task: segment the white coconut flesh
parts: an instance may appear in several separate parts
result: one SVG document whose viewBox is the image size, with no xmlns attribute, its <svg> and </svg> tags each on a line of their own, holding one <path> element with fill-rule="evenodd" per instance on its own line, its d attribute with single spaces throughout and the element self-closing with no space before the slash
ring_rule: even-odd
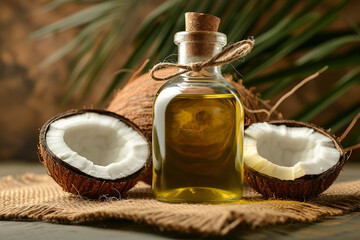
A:
<svg viewBox="0 0 360 240">
<path fill-rule="evenodd" d="M 148 143 L 137 131 L 127 125 L 117 118 L 106 115 L 90 112 L 71 116 L 57 120 L 51 124 L 46 134 L 46 142 L 49 149 L 60 159 L 84 173 L 97 178 L 106 179 L 116 179 L 126 177 L 134 173 L 143 167 L 147 159 L 148 153 Z"/>
<path fill-rule="evenodd" d="M 293 180 L 301 177 L 305 175 L 315 175 L 323 173 L 335 165 L 338 161 L 340 157 L 340 152 L 335 148 L 334 144 L 330 138 L 310 128 L 304 127 L 290 127 L 283 125 L 274 125 L 266 123 L 253 123 L 245 130 L 244 153 L 244 161 L 246 165 L 260 173 L 283 180 Z"/>
</svg>

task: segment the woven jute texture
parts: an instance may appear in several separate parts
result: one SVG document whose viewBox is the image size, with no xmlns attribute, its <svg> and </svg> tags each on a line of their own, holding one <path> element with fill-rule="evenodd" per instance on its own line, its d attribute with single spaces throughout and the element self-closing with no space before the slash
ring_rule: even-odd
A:
<svg viewBox="0 0 360 240">
<path fill-rule="evenodd" d="M 257 194 L 249 189 L 245 189 L 245 199 L 233 204 L 219 205 L 170 204 L 153 200 L 150 187 L 142 182 L 137 185 L 124 196 L 118 199 L 105 197 L 99 200 L 90 200 L 64 192 L 49 176 L 26 174 L 17 178 L 5 177 L 0 180 L 0 220 L 21 220 L 44 221 L 64 223 L 79 223 L 118 219 L 125 219 L 148 224 L 156 226 L 164 230 L 172 230 L 189 233 L 198 233 L 206 235 L 224 235 L 235 228 L 256 229 L 267 226 L 293 222 L 311 222 L 327 216 L 339 215 L 360 209 L 360 181 L 355 181 L 335 184 L 317 199 L 307 202 L 303 202 L 279 200 L 264 200 Z"/>
</svg>

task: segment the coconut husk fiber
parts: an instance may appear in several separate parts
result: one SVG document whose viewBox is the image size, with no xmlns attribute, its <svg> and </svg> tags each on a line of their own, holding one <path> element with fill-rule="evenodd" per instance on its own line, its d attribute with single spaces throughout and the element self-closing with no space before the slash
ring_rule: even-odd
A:
<svg viewBox="0 0 360 240">
<path fill-rule="evenodd" d="M 169 204 L 157 201 L 152 197 L 150 186 L 141 182 L 125 195 L 114 198 L 104 198 L 100 200 L 90 200 L 62 191 L 61 187 L 48 176 L 27 174 L 20 176 L 16 179 L 10 176 L 0 179 L 0 220 L 16 220 L 45 221 L 49 222 L 73 224 L 119 219 L 124 219 L 155 226 L 164 231 L 176 231 L 186 233 L 194 233 L 204 235 L 225 235 L 235 228 L 239 229 L 254 230 L 261 228 L 294 222 L 312 222 L 328 216 L 340 215 L 360 210 L 360 180 L 335 184 L 324 193 L 314 200 L 305 202 L 278 200 L 264 200 L 259 195 L 249 188 L 245 188 L 244 198 L 236 203 L 223 205 Z"/>
</svg>

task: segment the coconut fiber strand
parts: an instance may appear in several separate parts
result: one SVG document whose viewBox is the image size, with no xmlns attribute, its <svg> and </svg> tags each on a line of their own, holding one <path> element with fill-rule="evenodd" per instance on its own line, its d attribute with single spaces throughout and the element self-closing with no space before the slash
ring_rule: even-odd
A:
<svg viewBox="0 0 360 240">
<path fill-rule="evenodd" d="M 125 195 L 118 199 L 105 197 L 100 200 L 90 200 L 65 192 L 48 176 L 26 174 L 15 179 L 11 176 L 0 179 L 0 220 L 21 220 L 44 221 L 64 223 L 81 223 L 117 219 L 125 219 L 156 226 L 165 230 L 173 230 L 188 233 L 198 233 L 208 235 L 225 235 L 234 228 L 257 229 L 262 227 L 292 222 L 311 222 L 327 216 L 339 215 L 360 209 L 360 181 L 347 182 L 335 184 L 324 193 L 314 200 L 305 202 L 278 200 L 264 200 L 257 194 L 249 189 L 245 189 L 245 198 L 235 204 L 219 205 L 173 204 L 158 202 L 152 198 L 151 188 L 142 182 L 137 185 Z"/>
</svg>

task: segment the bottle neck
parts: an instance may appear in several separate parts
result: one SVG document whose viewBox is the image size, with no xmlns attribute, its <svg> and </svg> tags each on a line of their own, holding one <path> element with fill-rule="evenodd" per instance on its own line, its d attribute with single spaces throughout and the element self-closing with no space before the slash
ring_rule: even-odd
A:
<svg viewBox="0 0 360 240">
<path fill-rule="evenodd" d="M 221 44 L 214 42 L 195 42 L 185 41 L 178 44 L 178 63 L 186 65 L 197 62 L 202 62 L 208 60 L 215 55 L 220 52 L 221 52 L 222 48 Z M 214 77 L 220 75 L 221 77 L 221 66 L 217 66 L 213 67 L 209 67 L 204 69 L 200 72 L 196 73 L 192 72 L 183 74 L 187 76 L 198 77 Z M 178 70 L 181 71 L 181 69 Z"/>
</svg>

